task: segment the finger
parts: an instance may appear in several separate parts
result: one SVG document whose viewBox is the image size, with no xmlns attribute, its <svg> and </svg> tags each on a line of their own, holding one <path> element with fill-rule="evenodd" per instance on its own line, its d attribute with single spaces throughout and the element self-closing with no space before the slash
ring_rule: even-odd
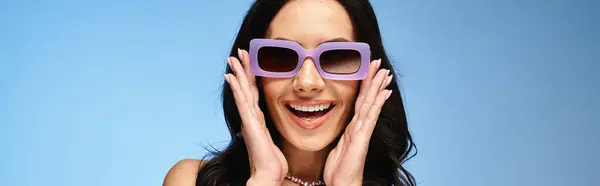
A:
<svg viewBox="0 0 600 186">
<path fill-rule="evenodd" d="M 242 132 L 242 137 L 246 145 L 248 152 L 252 159 L 259 154 L 264 152 L 264 150 L 270 148 L 269 144 L 270 137 L 268 138 L 261 129 L 260 125 L 256 121 L 253 116 L 243 94 L 239 92 L 241 92 L 240 88 L 239 83 L 233 75 L 227 73 L 226 78 L 228 82 L 231 86 L 234 93 L 234 98 L 239 111 L 242 122 L 241 130 Z"/>
<path fill-rule="evenodd" d="M 346 128 L 345 133 L 348 133 L 348 135 L 351 135 L 355 133 L 356 132 L 356 128 L 355 125 L 356 127 L 357 116 L 359 115 L 355 114 L 350 121 Z"/>
<path fill-rule="evenodd" d="M 359 110 L 360 107 L 364 98 L 365 93 L 367 88 L 376 72 L 376 71 L 379 67 L 381 63 L 381 59 L 377 59 L 379 60 L 375 60 L 369 64 L 369 68 L 367 78 L 361 82 L 361 84 L 355 105 L 355 110 Z"/>
<path fill-rule="evenodd" d="M 251 72 L 250 67 L 250 57 L 248 52 L 244 50 L 240 49 L 238 49 L 238 55 L 242 63 L 243 67 L 245 70 L 247 78 L 249 83 L 249 87 L 253 96 L 253 99 L 256 104 L 257 107 L 258 105 L 258 98 L 259 100 L 258 90 L 256 84 L 256 79 L 253 73 Z"/>
<path fill-rule="evenodd" d="M 380 60 L 375 60 L 369 64 L 369 68 L 367 78 L 362 81 L 360 86 L 359 93 L 359 98 L 363 98 L 364 96 L 364 92 L 366 92 L 367 87 L 370 83 L 378 68 L 380 63 Z M 362 99 L 358 99 L 361 101 L 362 101 Z"/>
<path fill-rule="evenodd" d="M 225 75 L 227 81 L 230 85 L 231 88 L 234 95 L 234 99 L 236 103 L 240 116 L 242 120 L 242 136 L 245 140 L 251 141 L 261 140 L 259 136 L 260 136 L 261 132 L 260 126 L 256 121 L 256 120 L 251 118 L 256 118 L 253 112 L 251 112 L 250 108 L 247 102 L 246 97 L 236 77 L 230 74 Z M 248 138 L 252 139 L 253 140 L 248 140 Z"/>
<path fill-rule="evenodd" d="M 246 96 L 241 87 L 238 80 L 237 79 L 234 75 L 230 74 L 225 74 L 225 78 L 228 83 L 230 86 L 234 96 L 234 100 L 238 109 L 240 116 L 242 119 L 247 118 L 253 113 L 249 112 L 248 107 Z"/>
<path fill-rule="evenodd" d="M 357 120 L 362 121 L 365 117 L 379 92 L 379 88 L 380 88 L 385 78 L 389 72 L 389 70 L 383 69 L 381 69 L 375 76 L 372 81 L 370 86 L 369 86 L 361 106 L 359 109 L 358 116 Z M 356 126 L 359 127 L 361 126 Z"/>
<path fill-rule="evenodd" d="M 375 72 L 376 74 L 378 68 L 379 68 L 381 63 L 381 59 L 377 59 L 379 60 L 375 60 L 369 64 L 369 68 L 367 78 L 364 80 L 362 81 L 365 82 L 361 84 L 361 90 L 365 90 L 367 85 L 369 84 L 375 75 Z"/>
<path fill-rule="evenodd" d="M 383 106 L 386 100 L 391 96 L 392 90 L 387 90 L 387 89 L 379 92 L 374 103 L 369 110 L 366 118 L 363 125 L 362 125 L 360 130 L 364 132 L 368 138 L 370 138 L 378 119 Z"/>
<path fill-rule="evenodd" d="M 381 85 L 379 89 L 379 91 L 381 91 L 385 89 L 391 82 L 393 78 L 393 74 L 391 74 L 387 76 L 386 77 L 384 81 Z"/>
<path fill-rule="evenodd" d="M 243 67 L 240 63 L 238 59 L 233 57 L 229 57 L 228 60 L 235 74 L 236 80 L 240 82 L 239 83 L 241 89 L 244 93 L 245 98 L 248 104 L 250 105 L 255 102 L 254 101 L 254 97 L 251 92 L 252 92 L 250 87 L 249 84 L 248 78 L 246 74 L 246 72 Z M 253 106 L 249 108 L 255 109 Z"/>
<path fill-rule="evenodd" d="M 244 50 L 240 49 L 238 49 L 238 56 L 241 61 L 241 65 L 242 64 L 247 76 L 247 78 L 251 85 L 255 85 L 255 76 L 251 73 L 250 68 L 250 61 L 248 52 Z"/>
</svg>

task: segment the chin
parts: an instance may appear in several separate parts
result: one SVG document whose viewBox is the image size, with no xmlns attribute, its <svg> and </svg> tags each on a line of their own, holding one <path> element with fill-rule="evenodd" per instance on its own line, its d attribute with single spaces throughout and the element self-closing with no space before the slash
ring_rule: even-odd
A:
<svg viewBox="0 0 600 186">
<path fill-rule="evenodd" d="M 292 139 L 291 144 L 297 148 L 304 151 L 320 151 L 324 149 L 330 145 L 334 138 L 328 139 L 330 138 L 325 139 L 322 137 L 314 136 L 316 137 L 311 137 L 307 139 L 299 139 L 293 140 Z"/>
<path fill-rule="evenodd" d="M 297 124 L 292 121 L 284 122 L 289 125 L 282 127 L 288 131 L 283 131 L 282 135 L 285 140 L 290 144 L 296 148 L 305 151 L 320 151 L 326 149 L 339 136 L 341 132 L 341 128 L 345 128 L 345 126 L 338 126 L 339 123 L 330 122 L 338 120 L 331 120 L 320 127 L 314 130 L 309 131 L 293 126 Z"/>
</svg>

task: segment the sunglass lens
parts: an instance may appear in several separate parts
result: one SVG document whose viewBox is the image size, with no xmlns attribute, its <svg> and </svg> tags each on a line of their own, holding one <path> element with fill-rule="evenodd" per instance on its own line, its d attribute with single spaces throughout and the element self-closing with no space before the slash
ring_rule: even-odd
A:
<svg viewBox="0 0 600 186">
<path fill-rule="evenodd" d="M 361 56 L 359 52 L 355 50 L 339 49 L 334 50 L 329 50 L 322 53 L 319 58 L 321 67 L 325 72 L 333 74 L 351 74 L 356 73 L 359 69 L 361 61 Z"/>
<path fill-rule="evenodd" d="M 276 47 L 272 47 L 261 47 L 258 51 L 258 63 L 261 69 L 271 72 L 289 72 L 295 69 L 299 59 L 298 54 L 294 50 L 286 48 Z"/>
</svg>

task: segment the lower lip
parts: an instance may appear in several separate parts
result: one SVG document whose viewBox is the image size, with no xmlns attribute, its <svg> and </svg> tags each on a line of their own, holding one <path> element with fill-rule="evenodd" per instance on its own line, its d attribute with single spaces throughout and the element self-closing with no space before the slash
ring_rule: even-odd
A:
<svg viewBox="0 0 600 186">
<path fill-rule="evenodd" d="M 335 108 L 331 108 L 326 114 L 316 119 L 315 119 L 308 121 L 301 118 L 297 116 L 291 111 L 287 108 L 286 109 L 291 118 L 302 128 L 309 130 L 317 128 L 323 124 L 324 122 L 329 116 Z"/>
</svg>

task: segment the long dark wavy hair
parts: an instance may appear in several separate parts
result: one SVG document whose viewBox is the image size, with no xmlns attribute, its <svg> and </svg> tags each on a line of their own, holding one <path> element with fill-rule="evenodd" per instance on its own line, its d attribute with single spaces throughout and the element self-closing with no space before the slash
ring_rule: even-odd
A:
<svg viewBox="0 0 600 186">
<path fill-rule="evenodd" d="M 393 78 L 393 82 L 386 88 L 394 91 L 383 107 L 371 138 L 368 150 L 363 178 L 364 185 L 381 185 L 412 186 L 416 185 L 414 177 L 402 166 L 404 162 L 416 155 L 416 147 L 408 130 L 406 116 L 401 95 L 396 82 L 397 78 Z M 196 186 L 215 185 L 244 185 L 250 176 L 250 170 L 248 156 L 244 140 L 236 134 L 240 132 L 242 122 L 234 100 L 232 91 L 228 83 L 223 82 L 222 99 L 224 118 L 227 124 L 232 140 L 224 150 L 209 149 L 211 158 L 205 162 L 199 169 Z M 376 16 L 369 0 L 339 0 L 338 2 L 343 6 L 350 16 L 353 26 L 355 37 L 357 41 L 368 43 L 371 47 L 372 59 L 382 59 L 381 68 L 390 69 L 392 74 L 397 77 L 382 44 L 381 36 Z M 271 22 L 277 13 L 289 1 L 283 0 L 257 0 L 252 4 L 245 17 L 230 52 L 230 56 L 237 56 L 237 48 L 248 50 L 250 40 L 254 38 L 264 38 Z M 282 138 L 280 134 L 274 126 L 266 107 L 263 91 L 259 85 L 259 106 L 264 113 L 267 127 L 275 144 L 280 145 Z M 227 67 L 227 73 L 232 73 L 231 69 Z"/>
</svg>

